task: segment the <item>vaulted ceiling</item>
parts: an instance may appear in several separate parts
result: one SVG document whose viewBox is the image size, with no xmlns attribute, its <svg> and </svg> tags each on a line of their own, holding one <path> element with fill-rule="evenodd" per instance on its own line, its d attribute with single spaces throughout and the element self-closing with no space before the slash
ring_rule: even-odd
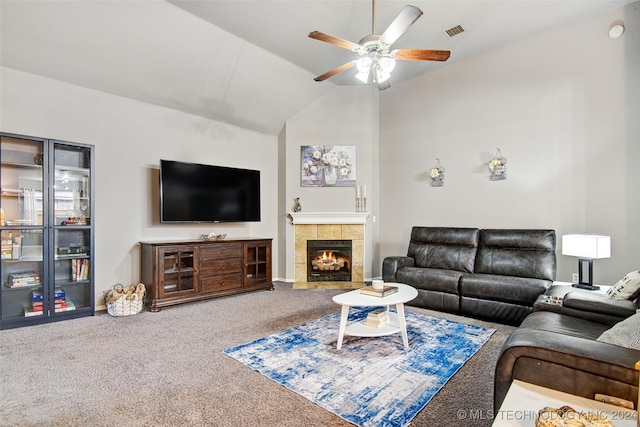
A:
<svg viewBox="0 0 640 427">
<path fill-rule="evenodd" d="M 353 77 L 354 72 L 345 72 L 321 83 L 313 82 L 314 77 L 354 58 L 354 52 L 308 38 L 307 34 L 313 29 L 354 42 L 369 34 L 382 32 L 406 4 L 406 0 L 376 0 L 374 9 L 368 0 L 249 0 L 169 1 L 160 0 L 46 1 L 2 0 L 0 4 L 0 64 L 5 67 L 233 124 L 271 134 L 278 134 L 287 119 L 338 85 L 363 85 Z M 451 58 L 446 62 L 401 61 L 391 77 L 392 85 L 449 65 L 489 50 L 633 1 L 629 0 L 512 0 L 428 1 L 411 1 L 425 12 L 393 46 L 404 48 L 451 50 Z M 465 30 L 460 34 L 449 38 L 445 30 L 458 25 Z"/>
</svg>

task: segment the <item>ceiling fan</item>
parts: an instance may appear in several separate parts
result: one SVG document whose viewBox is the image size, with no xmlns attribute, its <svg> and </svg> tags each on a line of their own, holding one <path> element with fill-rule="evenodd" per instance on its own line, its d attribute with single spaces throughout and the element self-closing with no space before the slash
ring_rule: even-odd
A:
<svg viewBox="0 0 640 427">
<path fill-rule="evenodd" d="M 359 58 L 355 59 L 314 78 L 315 81 L 323 81 L 337 74 L 355 67 L 359 70 L 355 77 L 365 83 L 371 81 L 376 84 L 380 91 L 390 87 L 390 73 L 394 69 L 396 60 L 445 61 L 450 57 L 450 50 L 396 49 L 390 50 L 390 46 L 423 14 L 422 10 L 415 6 L 408 5 L 403 8 L 399 14 L 381 35 L 372 34 L 364 37 L 356 44 L 350 41 L 316 31 L 309 32 L 308 37 L 325 42 L 350 50 L 359 54 Z M 372 0 L 372 33 L 375 33 L 375 0 Z"/>
</svg>

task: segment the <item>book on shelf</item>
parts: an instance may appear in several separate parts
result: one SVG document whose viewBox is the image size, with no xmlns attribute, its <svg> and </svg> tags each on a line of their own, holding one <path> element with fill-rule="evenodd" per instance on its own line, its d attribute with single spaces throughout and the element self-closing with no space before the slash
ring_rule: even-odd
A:
<svg viewBox="0 0 640 427">
<path fill-rule="evenodd" d="M 24 272 L 22 273 L 14 273 L 8 275 L 8 286 L 12 288 L 17 287 L 23 287 L 36 286 L 41 284 L 39 274 L 35 272 Z"/>
<path fill-rule="evenodd" d="M 69 311 L 77 309 L 76 308 L 75 304 L 71 301 L 67 300 L 64 307 L 56 308 L 55 307 L 55 312 L 62 312 Z"/>
<path fill-rule="evenodd" d="M 64 290 L 60 288 L 55 288 L 54 291 L 54 298 L 55 302 L 61 302 L 65 301 L 66 294 Z M 42 291 L 38 290 L 35 290 L 31 292 L 31 297 L 32 303 L 40 302 L 41 304 L 43 301 L 43 295 Z"/>
<path fill-rule="evenodd" d="M 89 259 L 71 259 L 71 277 L 73 281 L 84 281 L 88 280 L 89 270 Z"/>
<path fill-rule="evenodd" d="M 54 303 L 54 308 L 63 308 L 67 306 L 67 301 L 65 300 L 56 300 Z M 36 309 L 37 308 L 42 309 L 44 304 L 42 303 L 44 302 L 35 302 L 33 303 L 32 304 L 32 308 Z"/>
<path fill-rule="evenodd" d="M 373 296 L 382 297 L 388 296 L 398 292 L 398 286 L 385 285 L 380 289 L 376 289 L 371 286 L 365 286 L 359 290 L 361 294 Z"/>
<path fill-rule="evenodd" d="M 40 306 L 30 307 L 25 307 L 24 312 L 24 316 L 27 317 L 42 315 L 44 312 L 43 307 L 41 304 Z M 77 309 L 74 303 L 70 301 L 66 301 L 64 306 L 58 306 L 58 303 L 53 310 L 57 313 L 69 311 Z"/>
<path fill-rule="evenodd" d="M 25 307 L 24 312 L 25 317 L 29 317 L 34 316 L 41 315 L 43 314 L 43 310 L 35 310 L 31 307 Z"/>
<path fill-rule="evenodd" d="M 44 301 L 43 300 L 43 295 L 41 291 L 32 291 L 31 294 L 31 298 L 33 303 L 40 302 Z"/>
<path fill-rule="evenodd" d="M 34 277 L 39 277 L 39 274 L 34 271 L 28 271 L 30 272 L 14 273 L 10 274 L 9 277 L 11 279 L 26 279 Z"/>
</svg>

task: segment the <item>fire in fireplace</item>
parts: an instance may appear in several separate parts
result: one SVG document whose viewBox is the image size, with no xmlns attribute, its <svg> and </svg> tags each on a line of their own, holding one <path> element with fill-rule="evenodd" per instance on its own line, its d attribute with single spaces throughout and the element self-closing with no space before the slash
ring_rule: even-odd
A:
<svg viewBox="0 0 640 427">
<path fill-rule="evenodd" d="M 334 281 L 351 281 L 351 262 L 352 244 L 351 240 L 307 240 L 307 282 Z"/>
</svg>

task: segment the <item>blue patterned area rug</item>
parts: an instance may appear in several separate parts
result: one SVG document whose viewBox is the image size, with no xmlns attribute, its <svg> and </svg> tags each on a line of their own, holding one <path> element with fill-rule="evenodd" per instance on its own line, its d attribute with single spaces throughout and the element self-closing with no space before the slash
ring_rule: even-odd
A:
<svg viewBox="0 0 640 427">
<path fill-rule="evenodd" d="M 405 352 L 400 334 L 371 338 L 345 336 L 341 351 L 336 349 L 339 320 L 338 312 L 260 339 L 225 350 L 226 354 L 357 426 L 406 426 L 452 376 L 479 350 L 495 331 L 494 330 L 405 311 L 407 322 L 410 350 Z M 351 308 L 348 321 L 364 320 L 371 309 Z"/>
</svg>

